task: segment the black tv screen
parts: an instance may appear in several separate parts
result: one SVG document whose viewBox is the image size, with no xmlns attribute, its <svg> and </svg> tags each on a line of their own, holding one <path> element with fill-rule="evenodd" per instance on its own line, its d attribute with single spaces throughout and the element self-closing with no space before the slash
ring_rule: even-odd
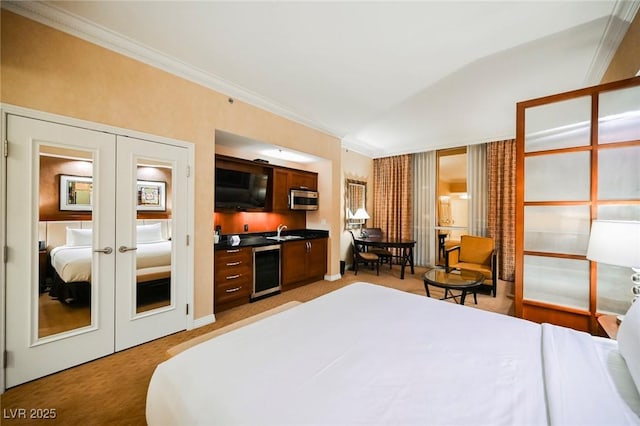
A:
<svg viewBox="0 0 640 426">
<path fill-rule="evenodd" d="M 215 183 L 215 207 L 218 209 L 233 209 L 237 210 L 256 209 L 264 209 L 265 205 L 268 182 L 268 175 L 261 173 L 253 173 L 227 169 L 216 168 Z"/>
</svg>

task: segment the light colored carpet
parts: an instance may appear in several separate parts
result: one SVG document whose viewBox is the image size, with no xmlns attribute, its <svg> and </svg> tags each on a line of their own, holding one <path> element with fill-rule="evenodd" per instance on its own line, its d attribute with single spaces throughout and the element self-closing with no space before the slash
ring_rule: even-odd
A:
<svg viewBox="0 0 640 426">
<path fill-rule="evenodd" d="M 55 409 L 57 418 L 53 420 L 11 419 L 3 415 L 2 425 L 25 424 L 60 424 L 105 425 L 109 424 L 128 425 L 145 425 L 145 403 L 147 386 L 156 365 L 165 360 L 168 349 L 196 337 L 292 301 L 304 302 L 357 281 L 366 281 L 421 295 L 426 297 L 422 276 L 425 268 L 416 268 L 415 276 L 407 273 L 405 281 L 399 279 L 400 271 L 398 266 L 394 266 L 391 272 L 385 266 L 378 277 L 374 271 L 360 270 L 357 277 L 352 271 L 347 271 L 342 279 L 332 282 L 322 281 L 311 284 L 271 297 L 216 314 L 216 323 L 194 330 L 177 333 L 46 377 L 9 389 L 0 398 L 1 412 L 8 414 L 19 408 L 32 409 Z M 472 296 L 467 298 L 466 307 L 513 315 L 513 283 L 499 282 L 498 297 L 494 298 L 484 294 L 478 294 L 478 305 L 474 305 Z M 432 298 L 442 297 L 443 291 L 430 288 Z"/>
</svg>

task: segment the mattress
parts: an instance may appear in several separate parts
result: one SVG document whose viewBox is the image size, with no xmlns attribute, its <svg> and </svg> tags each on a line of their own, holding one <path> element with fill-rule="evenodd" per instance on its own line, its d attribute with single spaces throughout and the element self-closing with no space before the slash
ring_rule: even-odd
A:
<svg viewBox="0 0 640 426">
<path fill-rule="evenodd" d="M 64 282 L 91 282 L 91 270 L 92 248 L 87 246 L 70 246 L 64 245 L 53 248 L 50 253 L 51 257 L 51 264 L 57 273 Z M 171 241 L 157 241 L 159 242 L 138 243 L 136 253 L 136 268 L 139 270 L 150 268 L 171 266 Z"/>
</svg>

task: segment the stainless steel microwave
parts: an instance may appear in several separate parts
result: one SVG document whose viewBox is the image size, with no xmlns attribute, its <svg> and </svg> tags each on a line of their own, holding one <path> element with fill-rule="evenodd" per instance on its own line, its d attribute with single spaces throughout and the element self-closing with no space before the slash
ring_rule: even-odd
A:
<svg viewBox="0 0 640 426">
<path fill-rule="evenodd" d="M 291 210 L 318 210 L 318 193 L 319 192 L 305 189 L 290 189 L 289 196 L 289 206 Z"/>
</svg>

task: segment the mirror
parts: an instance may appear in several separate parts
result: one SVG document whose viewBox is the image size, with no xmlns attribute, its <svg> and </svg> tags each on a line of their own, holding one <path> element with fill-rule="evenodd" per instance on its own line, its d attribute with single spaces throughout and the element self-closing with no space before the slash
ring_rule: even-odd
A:
<svg viewBox="0 0 640 426">
<path fill-rule="evenodd" d="M 365 223 L 366 219 L 356 217 L 359 210 L 366 211 L 366 182 L 350 179 L 346 179 L 345 196 L 345 215 L 346 229 L 358 228 Z"/>
</svg>

